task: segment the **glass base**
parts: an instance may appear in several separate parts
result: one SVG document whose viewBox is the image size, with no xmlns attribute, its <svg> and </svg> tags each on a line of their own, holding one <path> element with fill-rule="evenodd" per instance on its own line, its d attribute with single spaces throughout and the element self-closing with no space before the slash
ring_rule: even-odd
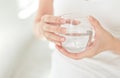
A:
<svg viewBox="0 0 120 78">
<path fill-rule="evenodd" d="M 74 53 L 78 53 L 84 51 L 86 49 L 88 42 L 90 38 L 90 35 L 84 34 L 79 34 L 73 33 L 75 34 L 68 34 L 64 35 L 66 39 L 65 42 L 62 43 L 63 48 L 67 50 L 69 52 Z"/>
</svg>

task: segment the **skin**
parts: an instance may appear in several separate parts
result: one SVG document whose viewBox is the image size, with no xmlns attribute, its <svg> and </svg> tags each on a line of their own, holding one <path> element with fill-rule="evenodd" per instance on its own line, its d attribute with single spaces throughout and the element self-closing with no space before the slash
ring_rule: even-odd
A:
<svg viewBox="0 0 120 78">
<path fill-rule="evenodd" d="M 65 23 L 69 23 L 69 21 L 67 22 L 62 18 L 61 18 L 58 16 L 54 16 L 53 11 L 54 13 L 53 6 L 53 0 L 40 0 L 39 8 L 37 12 L 37 14 L 35 20 L 35 26 L 34 30 L 36 35 L 39 39 L 40 36 L 42 38 L 43 37 L 50 41 L 55 43 L 56 44 L 56 48 L 63 54 L 66 56 L 76 60 L 88 57 L 92 57 L 104 51 L 109 50 L 110 50 L 117 54 L 120 54 L 120 47 L 119 49 L 120 44 L 120 40 L 116 38 L 110 33 L 103 28 L 103 27 L 95 17 L 89 16 L 89 21 L 94 28 L 96 33 L 95 37 L 95 41 L 89 45 L 85 51 L 84 52 L 76 53 L 70 53 L 64 49 L 61 45 L 61 42 L 65 41 L 65 38 L 55 33 L 64 34 L 66 33 L 66 29 L 61 27 L 60 26 L 60 25 Z M 75 21 L 75 24 L 77 24 L 77 21 Z"/>
</svg>

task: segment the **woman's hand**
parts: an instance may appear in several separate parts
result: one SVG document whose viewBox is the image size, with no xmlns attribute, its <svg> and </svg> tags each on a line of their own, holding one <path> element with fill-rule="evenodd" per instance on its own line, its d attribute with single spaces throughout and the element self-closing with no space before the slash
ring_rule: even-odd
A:
<svg viewBox="0 0 120 78">
<path fill-rule="evenodd" d="M 48 40 L 57 44 L 58 45 L 60 45 L 61 42 L 65 40 L 64 37 L 62 37 L 56 34 L 63 34 L 67 31 L 65 30 L 67 29 L 60 27 L 60 25 L 65 23 L 65 20 L 59 17 L 50 15 L 44 15 L 44 17 L 43 15 L 40 21 L 41 22 L 37 22 L 35 28 L 35 33 L 39 38 L 41 36 L 46 38 Z"/>
<path fill-rule="evenodd" d="M 96 33 L 95 36 L 95 41 L 89 45 L 85 51 L 78 53 L 71 53 L 65 50 L 62 46 L 58 45 L 56 45 L 57 49 L 63 54 L 66 56 L 67 56 L 74 59 L 79 59 L 83 58 L 90 57 L 94 56 L 104 51 L 108 50 L 112 50 L 113 52 L 114 48 L 115 50 L 114 45 L 116 45 L 116 44 L 118 40 L 119 39 L 117 39 L 110 34 L 110 33 L 105 30 L 97 20 L 98 19 L 93 18 L 95 17 L 90 16 L 89 19 L 89 20 L 91 24 L 94 28 Z"/>
</svg>

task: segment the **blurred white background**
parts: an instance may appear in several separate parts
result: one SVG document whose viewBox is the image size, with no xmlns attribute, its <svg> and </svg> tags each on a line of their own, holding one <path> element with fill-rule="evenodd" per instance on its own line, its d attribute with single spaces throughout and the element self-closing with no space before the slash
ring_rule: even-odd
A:
<svg viewBox="0 0 120 78">
<path fill-rule="evenodd" d="M 38 4 L 38 0 L 0 0 L 0 78 L 49 78 L 50 70 L 50 64 L 51 56 L 50 58 L 51 51 L 48 47 L 48 42 L 44 42 L 39 40 L 35 38 L 32 30 L 33 28 L 33 23 L 36 9 L 37 9 Z"/>
</svg>

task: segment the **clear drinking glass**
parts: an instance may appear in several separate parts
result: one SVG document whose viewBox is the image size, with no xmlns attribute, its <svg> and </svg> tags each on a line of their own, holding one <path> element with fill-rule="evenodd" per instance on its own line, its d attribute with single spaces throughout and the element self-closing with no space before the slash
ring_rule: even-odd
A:
<svg viewBox="0 0 120 78">
<path fill-rule="evenodd" d="M 63 36 L 67 39 L 63 42 L 62 43 L 62 47 L 68 51 L 69 52 L 73 53 L 77 53 L 81 52 L 85 50 L 88 44 L 89 43 L 93 41 L 94 40 L 93 35 L 94 37 L 94 31 L 91 25 L 88 20 L 88 16 L 80 16 L 78 12 L 77 14 L 75 13 L 69 13 L 71 14 L 66 14 L 62 16 L 60 16 L 66 20 L 66 23 L 62 25 L 61 26 L 61 27 L 65 27 L 67 30 L 66 34 L 62 34 L 62 36 Z"/>
</svg>

